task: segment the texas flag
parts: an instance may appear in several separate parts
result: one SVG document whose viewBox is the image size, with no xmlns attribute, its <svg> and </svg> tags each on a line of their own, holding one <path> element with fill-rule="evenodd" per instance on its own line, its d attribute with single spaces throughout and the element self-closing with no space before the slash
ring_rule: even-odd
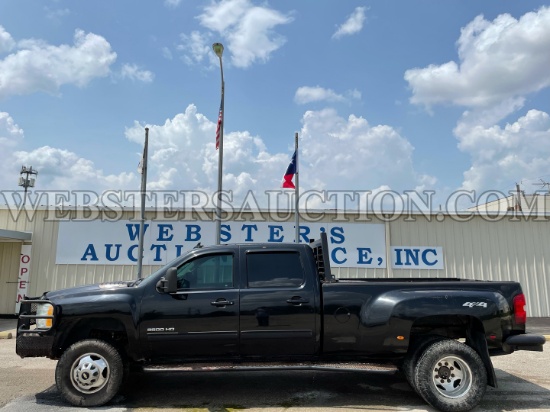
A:
<svg viewBox="0 0 550 412">
<path fill-rule="evenodd" d="M 292 159 L 287 169 L 283 179 L 282 187 L 284 188 L 288 188 L 295 189 L 295 186 L 292 180 L 297 171 L 297 169 L 296 164 L 297 166 L 296 158 L 297 154 L 295 150 Z"/>
</svg>

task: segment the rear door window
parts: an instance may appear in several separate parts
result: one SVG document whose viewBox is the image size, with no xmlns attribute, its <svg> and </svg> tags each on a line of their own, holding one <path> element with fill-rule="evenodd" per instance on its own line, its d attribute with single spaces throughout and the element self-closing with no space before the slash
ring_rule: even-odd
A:
<svg viewBox="0 0 550 412">
<path fill-rule="evenodd" d="M 304 282 L 304 272 L 299 253 L 295 252 L 272 252 L 268 253 L 247 253 L 247 282 L 248 288 L 277 288 L 300 287 Z"/>
</svg>

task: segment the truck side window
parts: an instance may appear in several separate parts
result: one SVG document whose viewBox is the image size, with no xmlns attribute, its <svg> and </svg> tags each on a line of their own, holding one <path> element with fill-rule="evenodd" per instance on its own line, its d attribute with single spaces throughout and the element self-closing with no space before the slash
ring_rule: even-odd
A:
<svg viewBox="0 0 550 412">
<path fill-rule="evenodd" d="M 233 255 L 229 254 L 200 256 L 199 257 L 187 262 L 178 268 L 178 274 L 177 279 L 178 289 L 224 289 L 233 287 Z"/>
<path fill-rule="evenodd" d="M 304 282 L 304 272 L 299 253 L 295 252 L 272 252 L 268 253 L 247 253 L 247 272 L 248 288 L 254 288 L 277 287 L 300 287 Z"/>
</svg>

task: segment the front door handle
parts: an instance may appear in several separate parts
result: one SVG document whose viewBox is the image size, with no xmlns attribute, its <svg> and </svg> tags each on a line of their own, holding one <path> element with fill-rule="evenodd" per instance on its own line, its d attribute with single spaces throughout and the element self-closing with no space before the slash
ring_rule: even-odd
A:
<svg viewBox="0 0 550 412">
<path fill-rule="evenodd" d="M 234 303 L 233 301 L 229 301 L 223 298 L 211 302 L 211 305 L 218 307 L 229 306 L 234 305 Z"/>
<path fill-rule="evenodd" d="M 293 296 L 293 297 L 289 299 L 286 301 L 287 303 L 300 306 L 302 304 L 309 303 L 309 299 L 303 298 L 299 296 Z"/>
</svg>

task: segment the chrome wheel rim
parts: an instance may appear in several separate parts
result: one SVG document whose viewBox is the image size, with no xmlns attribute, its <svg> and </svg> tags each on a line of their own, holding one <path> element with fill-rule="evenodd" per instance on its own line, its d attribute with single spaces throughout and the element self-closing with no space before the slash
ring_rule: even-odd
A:
<svg viewBox="0 0 550 412">
<path fill-rule="evenodd" d="M 110 372 L 109 364 L 108 363 L 103 356 L 95 353 L 88 353 L 78 358 L 73 364 L 71 370 L 71 381 L 74 387 L 79 391 L 86 394 L 96 393 L 104 387 L 109 380 Z"/>
<path fill-rule="evenodd" d="M 473 376 L 470 367 L 461 358 L 453 356 L 447 356 L 437 361 L 432 369 L 432 381 L 437 391 L 443 396 L 450 398 L 459 398 L 468 392 L 472 385 L 472 380 Z"/>
</svg>

